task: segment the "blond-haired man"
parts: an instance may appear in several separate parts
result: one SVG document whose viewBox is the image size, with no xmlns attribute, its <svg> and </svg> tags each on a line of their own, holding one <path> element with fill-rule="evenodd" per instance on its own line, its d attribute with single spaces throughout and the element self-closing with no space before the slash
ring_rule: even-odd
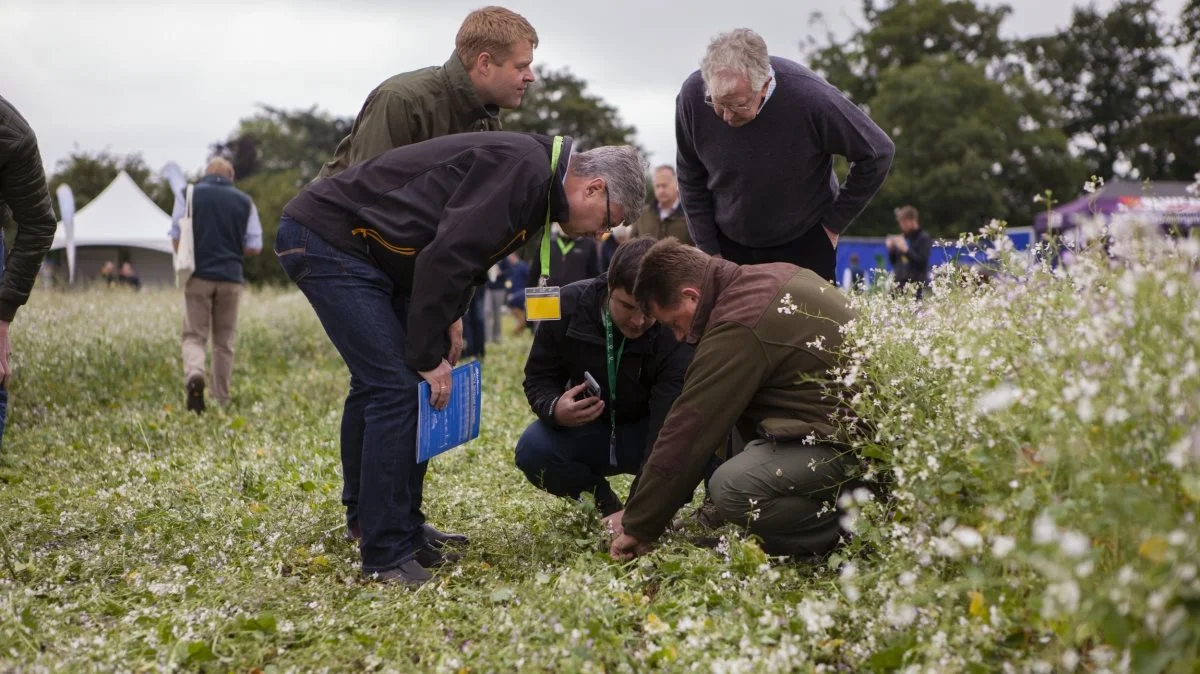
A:
<svg viewBox="0 0 1200 674">
<path fill-rule="evenodd" d="M 213 398 L 221 405 L 229 404 L 239 301 L 243 284 L 243 257 L 260 254 L 262 246 L 262 229 L 256 207 L 251 197 L 233 186 L 234 170 L 229 161 L 218 157 L 208 163 L 205 177 L 195 185 L 192 200 L 192 217 L 195 269 L 186 283 L 182 343 L 187 409 L 199 413 L 204 412 L 205 366 L 206 346 L 210 331 L 213 339 L 211 390 Z M 178 250 L 180 234 L 179 220 L 185 215 L 186 202 L 177 199 L 170 232 L 173 245 Z"/>
<path fill-rule="evenodd" d="M 518 108 L 528 87 L 535 79 L 532 69 L 533 51 L 538 45 L 538 36 L 531 24 L 520 15 L 502 7 L 490 6 L 472 12 L 464 19 L 456 38 L 455 49 L 445 64 L 396 75 L 381 84 L 369 94 L 348 135 L 340 143 L 333 158 L 322 169 L 321 176 L 330 176 L 391 149 L 455 133 L 500 129 L 499 113 L 501 108 Z"/>
</svg>

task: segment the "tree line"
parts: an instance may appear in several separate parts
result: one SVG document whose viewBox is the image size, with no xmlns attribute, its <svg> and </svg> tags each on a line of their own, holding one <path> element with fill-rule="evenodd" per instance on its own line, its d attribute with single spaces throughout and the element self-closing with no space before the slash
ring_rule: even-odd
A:
<svg viewBox="0 0 1200 674">
<path fill-rule="evenodd" d="M 1050 188 L 1059 200 L 1073 198 L 1090 175 L 1146 181 L 1191 180 L 1200 169 L 1200 0 L 1189 0 L 1179 16 L 1165 16 L 1152 0 L 1119 0 L 1106 11 L 1091 6 L 1075 8 L 1069 25 L 1053 34 L 1009 39 L 1001 33 L 1012 8 L 963 0 L 863 0 L 864 23 L 844 39 L 828 33 L 802 41 L 803 61 L 864 106 L 896 143 L 897 152 L 888 182 L 850 232 L 855 235 L 878 235 L 894 231 L 893 208 L 907 203 L 919 207 L 924 228 L 939 236 L 974 230 L 994 217 L 1015 225 L 1029 224 L 1037 208 L 1031 197 Z M 210 154 L 226 156 L 234 165 L 239 187 L 255 198 L 268 242 L 273 238 L 281 209 L 317 172 L 349 130 L 353 117 L 334 116 L 315 107 L 291 111 L 263 105 L 225 138 L 209 145 Z M 585 80 L 565 69 L 538 68 L 538 81 L 519 110 L 503 113 L 506 130 L 573 135 L 581 148 L 614 143 L 637 143 L 636 128 L 625 123 L 613 107 L 589 91 Z M 124 169 L 168 213 L 174 197 L 139 155 L 78 151 L 58 163 L 50 185 L 71 184 L 80 209 Z M 268 245 L 263 255 L 247 261 L 247 278 L 255 282 L 282 282 L 286 280 Z M 824 21 L 816 15 L 812 27 L 818 32 Z"/>
</svg>

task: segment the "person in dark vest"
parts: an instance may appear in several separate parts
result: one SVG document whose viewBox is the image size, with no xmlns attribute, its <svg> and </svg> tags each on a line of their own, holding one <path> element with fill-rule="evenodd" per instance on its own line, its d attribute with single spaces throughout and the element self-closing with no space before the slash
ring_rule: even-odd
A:
<svg viewBox="0 0 1200 674">
<path fill-rule="evenodd" d="M 656 168 L 653 182 L 654 202 L 643 214 L 639 221 L 633 225 L 632 236 L 650 236 L 657 240 L 673 237 L 685 244 L 692 245 L 693 241 L 690 235 L 680 199 L 676 173 L 674 167 L 663 165 Z"/>
<path fill-rule="evenodd" d="M 835 276 L 837 239 L 867 205 L 885 181 L 894 153 L 894 143 L 867 115 L 836 88 L 804 66 L 784 58 L 769 56 L 765 42 L 755 31 L 740 29 L 717 36 L 711 43 L 699 69 L 686 80 L 677 99 L 676 129 L 678 179 L 683 207 L 694 244 L 704 252 L 741 264 L 785 262 L 808 268 L 832 283 Z M 845 182 L 839 186 L 833 167 L 835 154 L 851 162 Z"/>
<path fill-rule="evenodd" d="M 651 237 L 630 240 L 618 247 L 606 274 L 562 288 L 562 320 L 544 323 L 537 331 L 525 366 L 524 392 L 537 419 L 526 429 L 516 445 L 515 462 L 532 484 L 554 495 L 578 500 L 584 493 L 592 495 L 598 512 L 619 528 L 622 502 L 605 478 L 619 474 L 638 474 L 682 385 L 693 349 L 677 341 L 668 329 L 655 324 L 633 299 L 632 291 L 641 258 L 655 242 Z M 592 375 L 600 390 L 588 392 L 584 372 Z M 636 477 L 630 493 L 636 490 Z"/>
<path fill-rule="evenodd" d="M 548 285 L 555 286 L 565 286 L 578 281 L 594 278 L 601 274 L 600 259 L 600 251 L 594 237 L 569 237 L 564 235 L 559 227 L 554 226 L 550 256 L 550 267 Z M 534 256 L 526 286 L 536 285 L 541 273 L 539 256 Z"/>
<path fill-rule="evenodd" d="M 231 384 L 239 301 L 243 286 L 243 263 L 246 256 L 259 255 L 262 247 L 262 229 L 257 210 L 251 197 L 233 186 L 234 170 L 229 161 L 218 157 L 208 163 L 205 177 L 195 185 L 192 202 L 195 269 L 185 284 L 185 306 L 182 335 L 182 353 L 188 410 L 201 414 L 205 408 L 205 350 L 210 331 L 213 343 L 211 390 L 213 399 L 222 406 L 231 401 Z M 186 215 L 186 201 L 181 199 L 176 202 L 170 234 L 174 248 L 178 249 L 180 233 L 179 220 Z"/>
<path fill-rule="evenodd" d="M 889 261 L 893 268 L 897 286 L 902 289 L 911 284 L 917 284 L 916 296 L 921 297 L 924 289 L 929 283 L 930 257 L 933 245 L 933 238 L 921 229 L 918 210 L 911 205 L 896 209 L 896 218 L 903 235 L 889 235 L 886 240 Z"/>
</svg>

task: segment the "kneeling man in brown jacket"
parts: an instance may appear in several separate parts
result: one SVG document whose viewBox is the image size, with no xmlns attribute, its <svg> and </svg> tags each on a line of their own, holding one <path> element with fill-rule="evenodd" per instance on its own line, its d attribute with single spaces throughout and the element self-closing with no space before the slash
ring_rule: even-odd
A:
<svg viewBox="0 0 1200 674">
<path fill-rule="evenodd" d="M 626 506 L 621 531 L 612 543 L 611 556 L 621 560 L 645 553 L 664 531 L 678 509 L 689 502 L 710 461 L 735 425 L 743 438 L 753 438 L 742 451 L 721 464 L 709 481 L 709 495 L 721 516 L 760 537 L 768 554 L 802 557 L 825 554 L 840 541 L 839 515 L 834 505 L 841 490 L 848 487 L 847 467 L 855 460 L 828 442 L 836 430 L 830 418 L 838 403 L 824 391 L 829 369 L 836 367 L 841 338 L 839 328 L 855 316 L 843 294 L 812 271 L 784 263 L 739 266 L 668 238 L 653 246 L 642 260 L 634 295 L 656 320 L 697 348 L 682 391 L 669 412 L 642 473 L 638 489 Z"/>
</svg>

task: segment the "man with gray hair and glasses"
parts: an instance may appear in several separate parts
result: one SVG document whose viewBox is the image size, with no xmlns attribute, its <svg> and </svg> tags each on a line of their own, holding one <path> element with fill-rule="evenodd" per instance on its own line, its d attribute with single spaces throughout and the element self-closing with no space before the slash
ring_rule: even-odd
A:
<svg viewBox="0 0 1200 674">
<path fill-rule="evenodd" d="M 681 199 L 694 244 L 705 252 L 741 264 L 785 262 L 804 267 L 833 282 L 835 275 L 837 239 L 870 201 L 885 180 L 895 150 L 892 141 L 859 107 L 813 71 L 791 60 L 769 56 L 765 41 L 751 29 L 738 29 L 713 38 L 698 70 L 686 80 L 676 101 L 677 167 Z M 843 156 L 852 164 L 845 182 L 839 186 L 833 167 L 833 155 Z"/>
</svg>

